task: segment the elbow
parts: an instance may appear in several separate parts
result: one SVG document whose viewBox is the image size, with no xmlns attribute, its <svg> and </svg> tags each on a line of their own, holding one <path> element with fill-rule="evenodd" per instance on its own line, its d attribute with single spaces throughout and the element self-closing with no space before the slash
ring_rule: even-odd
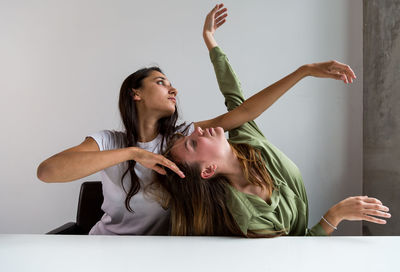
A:
<svg viewBox="0 0 400 272">
<path fill-rule="evenodd" d="M 46 161 L 44 161 L 38 166 L 37 171 L 37 178 L 42 181 L 47 183 L 51 182 L 51 170 Z"/>
</svg>

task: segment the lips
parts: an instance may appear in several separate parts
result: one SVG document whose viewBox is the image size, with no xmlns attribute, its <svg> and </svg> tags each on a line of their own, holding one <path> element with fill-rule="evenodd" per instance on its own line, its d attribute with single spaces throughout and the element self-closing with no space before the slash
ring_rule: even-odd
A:
<svg viewBox="0 0 400 272">
<path fill-rule="evenodd" d="M 168 98 L 168 99 L 174 102 L 175 103 L 176 103 L 176 99 L 173 97 L 172 97 Z"/>
</svg>

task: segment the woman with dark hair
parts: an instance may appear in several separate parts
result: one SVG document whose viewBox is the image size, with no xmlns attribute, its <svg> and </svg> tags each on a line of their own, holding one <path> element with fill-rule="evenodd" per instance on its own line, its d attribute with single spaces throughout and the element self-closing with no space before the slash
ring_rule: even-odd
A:
<svg viewBox="0 0 400 272">
<path fill-rule="evenodd" d="M 157 66 L 139 70 L 126 78 L 121 86 L 119 100 L 119 108 L 125 131 L 115 131 L 105 130 L 87 136 L 81 144 L 56 154 L 42 162 L 37 169 L 37 177 L 44 182 L 66 182 L 76 180 L 101 171 L 104 200 L 102 208 L 105 213 L 99 222 L 91 229 L 90 234 L 168 234 L 169 222 L 169 211 L 165 210 L 155 201 L 145 196 L 144 189 L 154 177 L 153 170 L 160 174 L 165 174 L 163 166 L 183 177 L 184 175 L 174 163 L 161 155 L 168 139 L 176 133 L 190 134 L 197 126 L 219 126 L 229 129 L 238 124 L 234 114 L 228 114 L 209 120 L 193 123 L 187 126 L 183 123 L 177 125 L 178 115 L 176 104 L 177 91 L 164 74 Z M 207 17 L 204 27 L 204 35 L 213 34 L 225 21 L 227 14 L 223 5 L 217 5 Z M 229 63 L 220 63 L 224 66 L 224 75 L 216 75 L 230 81 L 232 86 L 238 83 L 232 80 L 233 76 L 231 70 L 225 68 L 229 67 Z"/>
<path fill-rule="evenodd" d="M 177 133 L 169 143 L 169 147 L 164 155 L 175 162 L 185 174 L 183 178 L 168 170 L 167 176 L 160 176 L 152 185 L 160 192 L 157 196 L 162 206 L 171 208 L 171 235 L 233 235 L 249 237 L 271 237 L 283 235 L 330 235 L 342 220 L 364 220 L 384 225 L 386 221 L 377 217 L 390 218 L 389 209 L 377 199 L 365 196 L 350 197 L 333 206 L 312 229 L 308 229 L 308 203 L 305 189 L 300 172 L 294 163 L 266 139 L 253 120 L 273 103 L 293 85 L 306 76 L 327 77 L 344 80 L 347 84 L 355 78 L 353 71 L 347 66 L 334 61 L 306 65 L 302 66 L 294 72 L 245 101 L 239 84 L 227 87 L 225 79 L 218 76 L 225 73 L 219 69 L 231 69 L 219 63 L 226 63 L 226 58 L 211 35 L 207 41 L 211 58 L 215 68 L 220 89 L 225 97 L 225 104 L 229 112 L 235 112 L 244 107 L 249 110 L 236 115 L 237 120 L 247 120 L 229 131 L 229 141 L 225 137 L 225 128 L 217 127 L 197 127 L 189 137 Z"/>
</svg>

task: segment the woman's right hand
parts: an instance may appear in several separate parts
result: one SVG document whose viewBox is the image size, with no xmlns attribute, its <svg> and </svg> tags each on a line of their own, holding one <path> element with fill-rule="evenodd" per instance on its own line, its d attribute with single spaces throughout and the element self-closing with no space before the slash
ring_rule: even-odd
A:
<svg viewBox="0 0 400 272">
<path fill-rule="evenodd" d="M 215 32 L 218 27 L 225 23 L 227 15 L 226 10 L 227 12 L 227 8 L 223 8 L 224 4 L 217 4 L 207 15 L 205 21 L 203 29 L 203 34 L 209 34 L 214 35 Z"/>
<path fill-rule="evenodd" d="M 203 32 L 203 37 L 208 50 L 210 50 L 215 47 L 218 46 L 214 36 L 215 31 L 223 24 L 225 23 L 227 15 L 227 9 L 223 8 L 224 4 L 217 4 L 207 15 L 204 23 Z"/>
<path fill-rule="evenodd" d="M 153 153 L 143 149 L 135 147 L 132 147 L 134 151 L 133 154 L 132 159 L 139 163 L 145 167 L 153 170 L 160 174 L 165 175 L 166 175 L 166 172 L 161 166 L 167 167 L 183 178 L 185 177 L 183 172 L 177 167 L 175 163 L 169 160 L 162 155 Z"/>
<path fill-rule="evenodd" d="M 344 64 L 334 60 L 331 61 L 316 63 L 305 65 L 300 68 L 305 70 L 306 74 L 314 77 L 325 78 L 330 78 L 343 81 L 346 83 L 352 83 L 356 76 L 354 72 L 349 65 Z"/>
</svg>

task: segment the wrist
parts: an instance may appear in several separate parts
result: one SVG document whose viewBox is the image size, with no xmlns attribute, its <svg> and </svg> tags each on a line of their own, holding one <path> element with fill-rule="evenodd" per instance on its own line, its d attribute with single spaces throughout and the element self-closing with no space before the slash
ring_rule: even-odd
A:
<svg viewBox="0 0 400 272">
<path fill-rule="evenodd" d="M 214 36 L 212 32 L 207 30 L 203 30 L 203 37 L 206 38 L 213 38 Z"/>
<path fill-rule="evenodd" d="M 139 152 L 138 147 L 128 147 L 128 151 L 129 155 L 127 156 L 129 156 L 129 160 L 132 160 L 137 161 L 138 152 L 138 150 Z"/>
<path fill-rule="evenodd" d="M 311 68 L 309 64 L 304 64 L 306 65 L 303 65 L 298 68 L 298 72 L 301 73 L 302 77 L 307 77 L 311 75 Z"/>
<path fill-rule="evenodd" d="M 336 205 L 327 211 L 327 212 L 324 216 L 324 218 L 330 222 L 333 226 L 337 227 L 343 219 L 342 218 L 340 215 L 339 209 L 340 208 Z"/>
<path fill-rule="evenodd" d="M 215 39 L 213 34 L 211 32 L 205 31 L 204 30 L 203 35 L 204 41 L 209 51 L 213 48 L 217 46 L 219 46 L 218 45 Z"/>
</svg>

